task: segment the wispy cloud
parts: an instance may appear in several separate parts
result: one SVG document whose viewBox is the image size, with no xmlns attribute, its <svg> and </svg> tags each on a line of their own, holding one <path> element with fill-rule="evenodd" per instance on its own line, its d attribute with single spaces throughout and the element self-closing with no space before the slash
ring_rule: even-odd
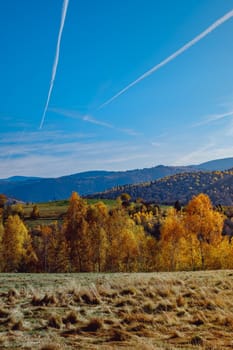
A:
<svg viewBox="0 0 233 350">
<path fill-rule="evenodd" d="M 49 111 L 50 111 L 68 118 L 77 119 L 82 120 L 82 121 L 97 125 L 107 128 L 116 130 L 117 131 L 124 133 L 128 135 L 133 136 L 141 135 L 141 133 L 137 133 L 139 132 L 132 130 L 134 129 L 120 128 L 115 126 L 111 124 L 97 119 L 92 116 L 88 115 L 81 115 L 79 112 L 75 111 L 68 110 L 56 108 L 50 108 Z"/>
<path fill-rule="evenodd" d="M 109 99 L 98 107 L 98 109 L 101 109 L 109 104 L 141 81 L 153 74 L 153 73 L 169 63 L 170 62 L 183 53 L 193 46 L 212 32 L 216 29 L 221 25 L 233 17 L 233 10 L 231 10 L 222 17 L 220 18 L 205 30 L 178 50 L 159 63 L 132 82 Z"/>
<path fill-rule="evenodd" d="M 63 5 L 62 11 L 61 20 L 58 37 L 56 49 L 55 57 L 52 70 L 52 74 L 47 99 L 42 117 L 40 125 L 40 128 L 41 130 L 44 124 L 45 118 L 48 108 L 49 103 L 51 96 L 53 88 L 56 75 L 57 68 L 59 61 L 60 48 L 62 35 L 63 30 L 66 16 L 69 0 L 64 0 Z"/>
<path fill-rule="evenodd" d="M 183 156 L 178 157 L 174 163 L 174 165 L 189 165 L 197 163 L 202 161 L 201 158 L 204 161 L 209 158 L 206 158 L 208 151 L 213 150 L 215 146 L 216 145 L 212 142 L 209 142 L 204 145 L 205 146 L 200 147 L 194 146 L 195 148 L 194 150 L 187 153 Z"/>
<path fill-rule="evenodd" d="M 162 145 L 162 143 L 154 141 L 152 141 L 151 144 L 153 147 L 161 147 Z"/>
<path fill-rule="evenodd" d="M 23 140 L 18 140 L 19 133 L 13 133 L 5 135 L 1 140 L 0 144 L 1 150 L 0 157 L 1 163 L 0 178 L 2 178 L 17 174 L 22 175 L 31 175 L 55 177 L 87 170 L 105 169 L 114 170 L 128 169 L 133 168 L 135 163 L 139 163 L 140 160 L 149 159 L 149 154 L 146 148 L 141 147 L 137 142 L 132 143 L 127 141 L 118 140 L 112 141 L 102 141 L 94 139 L 77 138 L 78 135 L 67 133 L 63 134 L 43 131 L 43 134 L 39 131 L 32 133 L 26 133 Z"/>
<path fill-rule="evenodd" d="M 109 128 L 114 128 L 114 126 L 108 123 L 103 122 L 98 120 L 94 118 L 89 115 L 84 115 L 83 118 L 83 120 L 91 123 L 94 124 L 102 126 Z"/>
<path fill-rule="evenodd" d="M 205 118 L 201 121 L 192 125 L 194 127 L 196 127 L 206 125 L 212 123 L 216 121 L 230 117 L 233 117 L 233 110 L 230 111 L 225 113 L 217 114 L 210 115 Z"/>
<path fill-rule="evenodd" d="M 62 109 L 56 108 L 50 108 L 49 111 L 69 118 L 83 120 L 84 122 L 88 122 L 93 124 L 103 126 L 107 128 L 114 128 L 114 126 L 110 124 L 96 119 L 89 115 L 81 115 L 79 112 L 75 111 Z"/>
<path fill-rule="evenodd" d="M 23 134 L 24 132 L 24 136 L 23 138 L 21 137 L 22 133 L 22 131 L 12 132 L 0 132 L 0 146 L 3 144 L 21 144 L 23 141 L 23 144 L 27 143 L 30 144 L 37 143 L 41 143 L 46 144 L 52 140 L 55 142 L 63 141 L 62 142 L 73 140 L 82 139 L 90 139 L 94 137 L 95 137 L 95 135 L 90 133 L 85 133 L 71 132 L 67 133 L 63 131 L 56 131 L 58 130 L 51 131 L 47 131 L 47 130 L 42 133 L 38 131 L 25 131 L 24 129 Z"/>
</svg>

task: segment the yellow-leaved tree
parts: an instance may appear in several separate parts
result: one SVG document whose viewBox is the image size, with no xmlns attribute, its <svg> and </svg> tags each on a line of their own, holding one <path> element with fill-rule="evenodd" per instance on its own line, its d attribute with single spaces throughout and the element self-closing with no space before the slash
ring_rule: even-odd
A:
<svg viewBox="0 0 233 350">
<path fill-rule="evenodd" d="M 187 257 L 186 244 L 184 237 L 185 235 L 185 231 L 182 214 L 178 212 L 172 207 L 168 212 L 166 217 L 162 225 L 161 230 L 161 235 L 159 245 L 160 249 L 160 253 L 159 255 L 160 259 L 159 263 L 160 269 L 164 270 L 173 271 L 183 269 L 187 269 L 188 265 Z"/>
<path fill-rule="evenodd" d="M 86 220 L 86 215 L 88 207 L 86 201 L 79 196 L 77 192 L 73 192 L 70 199 L 69 205 L 63 227 L 66 239 L 68 243 L 70 255 L 70 261 L 71 271 L 76 272 L 85 272 L 91 271 L 91 240 L 89 236 L 88 228 L 88 224 Z"/>
<path fill-rule="evenodd" d="M 48 272 L 69 272 L 70 270 L 69 259 L 69 247 L 67 242 L 65 238 L 64 231 L 58 224 L 59 223 L 55 222 L 49 226 L 51 230 L 48 239 L 47 254 L 48 252 L 47 262 L 48 268 Z"/>
<path fill-rule="evenodd" d="M 193 198 L 188 204 L 186 208 L 185 221 L 186 239 L 190 241 L 190 249 L 192 256 L 193 260 L 193 264 L 192 268 L 195 269 L 199 268 L 203 269 L 208 268 L 215 268 L 216 260 L 216 252 L 218 247 L 221 243 L 223 239 L 222 235 L 222 231 L 224 218 L 222 214 L 214 210 L 210 200 L 206 194 L 201 193 Z"/>
<path fill-rule="evenodd" d="M 105 270 L 106 259 L 106 255 L 108 248 L 108 243 L 106 231 L 108 215 L 108 209 L 106 205 L 102 202 L 97 202 L 97 203 L 89 206 L 87 212 L 86 219 L 88 223 L 88 235 L 91 241 L 91 255 L 92 271 L 100 272 Z"/>
<path fill-rule="evenodd" d="M 36 257 L 32 249 L 31 242 L 31 238 L 26 227 L 18 215 L 11 216 L 11 214 L 6 221 L 5 226 L 4 233 L 2 239 L 2 253 L 4 265 L 4 271 L 10 272 L 24 270 L 25 266 L 30 263 L 31 260 L 36 259 Z"/>
<path fill-rule="evenodd" d="M 3 249 L 2 243 L 4 232 L 4 227 L 2 222 L 0 219 L 0 272 L 4 271 L 3 270 L 4 264 Z"/>
</svg>

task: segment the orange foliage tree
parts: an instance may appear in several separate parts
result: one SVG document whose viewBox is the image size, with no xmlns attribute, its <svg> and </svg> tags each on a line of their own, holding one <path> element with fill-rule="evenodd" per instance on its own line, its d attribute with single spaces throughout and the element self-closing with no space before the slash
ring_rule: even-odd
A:
<svg viewBox="0 0 233 350">
<path fill-rule="evenodd" d="M 64 227 L 63 227 L 66 239 L 68 243 L 70 255 L 70 264 L 72 271 L 76 272 L 80 272 L 91 271 L 91 241 L 89 235 L 88 228 L 88 224 L 86 220 L 87 206 L 86 201 L 81 198 L 77 193 L 78 192 L 73 192 L 71 196 L 69 205 L 66 217 L 64 223 Z"/>
<path fill-rule="evenodd" d="M 206 194 L 201 193 L 193 198 L 188 204 L 186 208 L 185 223 L 185 227 L 186 231 L 187 239 L 191 238 L 191 242 L 192 246 L 196 249 L 195 255 L 196 259 L 194 262 L 194 267 L 203 269 L 210 268 L 214 268 L 213 248 L 217 248 L 223 239 L 222 235 L 222 231 L 224 218 L 222 214 L 214 210 L 212 206 L 211 202 L 209 198 Z"/>
<path fill-rule="evenodd" d="M 30 263 L 31 259 L 35 259 L 36 261 L 36 257 L 32 249 L 31 242 L 31 238 L 26 227 L 17 214 L 13 216 L 9 216 L 6 222 L 3 236 L 2 241 L 2 248 L 4 263 L 4 271 L 10 272 L 24 270 L 25 265 Z"/>
</svg>

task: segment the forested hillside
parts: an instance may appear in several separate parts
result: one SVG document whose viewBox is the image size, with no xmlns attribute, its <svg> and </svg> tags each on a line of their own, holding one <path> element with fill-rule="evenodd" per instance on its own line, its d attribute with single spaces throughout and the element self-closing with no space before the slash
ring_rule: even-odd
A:
<svg viewBox="0 0 233 350">
<path fill-rule="evenodd" d="M 135 185 L 118 186 L 110 190 L 103 193 L 98 193 L 93 196 L 95 198 L 111 199 L 116 198 L 123 193 L 127 193 L 131 196 L 133 200 L 140 198 L 147 202 L 153 202 L 163 204 L 173 204 L 177 200 L 184 204 L 186 204 L 193 196 L 202 192 L 209 196 L 214 205 L 220 204 L 225 205 L 233 205 L 233 170 L 223 171 L 187 173 L 174 175 L 158 180 Z"/>
</svg>

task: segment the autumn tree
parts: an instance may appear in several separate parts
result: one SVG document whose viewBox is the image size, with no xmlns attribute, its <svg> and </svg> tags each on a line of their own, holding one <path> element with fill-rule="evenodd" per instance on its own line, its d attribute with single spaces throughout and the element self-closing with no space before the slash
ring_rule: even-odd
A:
<svg viewBox="0 0 233 350">
<path fill-rule="evenodd" d="M 139 251 L 137 245 L 137 241 L 133 232 L 136 225 L 132 219 L 130 219 L 126 212 L 121 208 L 117 207 L 112 209 L 109 214 L 107 225 L 107 237 L 109 244 L 109 248 L 107 252 L 106 261 L 106 267 L 107 271 L 134 271 Z"/>
<path fill-rule="evenodd" d="M 30 218 L 36 220 L 34 219 L 38 219 L 40 216 L 39 209 L 37 205 L 34 205 L 32 210 L 30 214 Z"/>
<path fill-rule="evenodd" d="M 54 223 L 50 225 L 50 232 L 48 237 L 47 246 L 47 263 L 48 271 L 51 272 L 69 272 L 70 270 L 69 257 L 69 247 L 65 237 L 64 231 L 61 226 L 60 228 L 57 222 L 54 222 Z"/>
<path fill-rule="evenodd" d="M 106 233 L 108 214 L 108 209 L 106 205 L 102 202 L 97 203 L 89 206 L 87 212 L 86 219 L 88 223 L 88 229 L 89 235 L 91 242 L 91 254 L 92 270 L 100 272 L 100 271 L 104 271 L 105 267 L 107 251 L 109 247 Z"/>
<path fill-rule="evenodd" d="M 129 207 L 130 203 L 131 197 L 128 193 L 123 193 L 120 195 L 120 199 L 122 206 L 126 208 Z"/>
<path fill-rule="evenodd" d="M 12 215 L 17 215 L 21 218 L 19 219 L 23 219 L 24 215 L 24 209 L 22 204 L 20 203 L 16 203 L 18 204 L 12 204 L 10 207 L 11 216 Z"/>
<path fill-rule="evenodd" d="M 49 257 L 48 255 L 49 253 L 48 249 L 50 237 L 52 233 L 52 229 L 50 225 L 39 225 L 36 230 L 36 232 L 34 229 L 33 236 L 33 245 L 34 247 L 39 260 L 38 265 L 38 271 L 41 272 L 48 272 L 49 270 L 49 261 L 48 263 Z"/>
<path fill-rule="evenodd" d="M 171 208 L 168 212 L 167 216 L 164 221 L 161 228 L 160 247 L 160 262 L 161 268 L 166 270 L 173 271 L 178 270 L 186 267 L 186 254 L 184 254 L 184 248 L 185 244 L 184 239 L 184 226 L 182 216 L 178 214 L 174 208 Z"/>
<path fill-rule="evenodd" d="M 7 197 L 3 194 L 0 194 L 0 222 L 4 221 L 3 220 L 3 218 L 4 208 L 7 201 Z"/>
<path fill-rule="evenodd" d="M 26 227 L 17 214 L 13 216 L 9 216 L 6 222 L 3 236 L 2 240 L 2 244 L 4 264 L 4 271 L 12 272 L 15 271 L 20 271 L 21 265 L 29 262 L 29 260 L 33 257 L 33 253 L 31 245 L 31 238 Z"/>
<path fill-rule="evenodd" d="M 70 254 L 70 264 L 73 271 L 79 272 L 90 271 L 91 269 L 91 261 L 90 257 L 91 251 L 91 241 L 89 236 L 88 238 L 88 225 L 86 220 L 87 206 L 86 201 L 81 198 L 77 193 L 78 192 L 73 192 L 70 199 L 69 205 L 64 223 L 64 228 L 65 236 L 69 246 Z"/>
<path fill-rule="evenodd" d="M 7 201 L 7 199 L 6 195 L 2 194 L 0 194 L 0 208 L 4 208 L 5 205 Z"/>
<path fill-rule="evenodd" d="M 0 219 L 0 272 L 4 271 L 3 270 L 4 264 L 3 249 L 2 243 L 4 234 L 4 227 L 2 222 L 1 221 Z"/>
<path fill-rule="evenodd" d="M 212 206 L 211 202 L 209 198 L 206 194 L 201 193 L 193 198 L 188 204 L 186 208 L 185 223 L 186 230 L 187 236 L 191 241 L 192 246 L 198 247 L 196 249 L 200 258 L 201 268 L 204 269 L 211 266 L 212 262 L 211 261 L 212 256 L 211 251 L 213 247 L 217 247 L 221 242 L 223 238 L 222 235 L 222 231 L 224 218 L 222 214 L 214 210 Z M 199 263 L 198 260 L 196 266 L 198 267 Z"/>
</svg>

